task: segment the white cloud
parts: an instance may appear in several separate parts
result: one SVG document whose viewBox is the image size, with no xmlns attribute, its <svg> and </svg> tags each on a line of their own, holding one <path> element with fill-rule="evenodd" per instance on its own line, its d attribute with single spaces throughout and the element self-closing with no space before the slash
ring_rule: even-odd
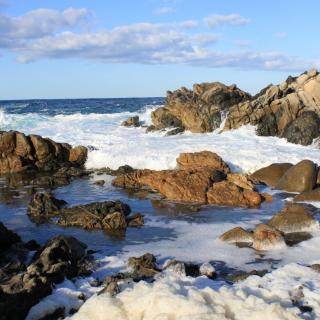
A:
<svg viewBox="0 0 320 320">
<path fill-rule="evenodd" d="M 89 18 L 90 14 L 88 10 L 84 8 L 78 9 L 70 8 L 61 12 L 49 9 L 39 9 L 31 11 L 22 16 L 12 17 L 4 14 L 0 14 L 0 41 L 6 38 L 11 39 L 20 39 L 25 40 L 31 38 L 37 38 L 51 34 L 64 28 L 73 28 L 79 24 Z"/>
<path fill-rule="evenodd" d="M 301 71 L 312 65 L 318 66 L 312 62 L 303 60 L 277 52 L 254 52 L 248 49 L 239 51 L 231 52 L 218 51 L 214 45 L 222 36 L 217 34 L 198 32 L 189 29 L 197 27 L 197 21 L 184 21 L 162 24 L 142 23 L 120 26 L 110 29 L 104 29 L 96 31 L 84 31 L 78 28 L 91 15 L 87 9 L 68 9 L 61 12 L 47 9 L 39 9 L 18 17 L 12 17 L 5 15 L 0 15 L 0 49 L 16 53 L 19 62 L 24 63 L 45 59 L 69 59 L 73 58 L 90 60 L 102 63 L 128 63 L 151 64 L 179 64 L 209 67 L 227 67 L 247 69 L 256 69 L 292 71 Z M 234 15 L 226 19 L 213 19 L 215 26 L 227 23 L 237 25 L 247 23 L 247 19 Z"/>
<path fill-rule="evenodd" d="M 251 21 L 249 19 L 245 18 L 238 14 L 223 15 L 213 14 L 204 18 L 204 21 L 209 28 L 215 28 L 219 26 L 226 25 L 231 25 L 238 26 L 247 24 Z"/>
<path fill-rule="evenodd" d="M 160 15 L 164 15 L 169 14 L 175 12 L 175 9 L 172 7 L 161 7 L 155 10 L 156 15 L 157 14 Z"/>
</svg>

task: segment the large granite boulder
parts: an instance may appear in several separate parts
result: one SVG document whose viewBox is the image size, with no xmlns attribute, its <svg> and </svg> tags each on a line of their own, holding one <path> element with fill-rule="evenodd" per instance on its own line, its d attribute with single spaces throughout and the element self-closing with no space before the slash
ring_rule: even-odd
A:
<svg viewBox="0 0 320 320">
<path fill-rule="evenodd" d="M 291 192 L 299 192 L 310 191 L 316 186 L 317 176 L 317 166 L 312 161 L 308 160 L 303 160 L 298 163 L 287 170 L 275 186 L 276 189 L 283 190 Z"/>
<path fill-rule="evenodd" d="M 288 169 L 290 169 L 293 165 L 289 163 L 275 163 L 260 169 L 251 174 L 250 177 L 252 179 L 265 184 L 269 186 L 274 187 L 282 177 Z"/>
<path fill-rule="evenodd" d="M 257 126 L 257 134 L 265 136 L 277 136 L 286 138 L 291 142 L 305 145 L 309 144 L 320 135 L 319 127 L 320 119 L 320 80 L 319 73 L 315 70 L 311 70 L 297 77 L 290 77 L 283 83 L 279 85 L 271 85 L 262 90 L 259 94 L 244 102 L 241 102 L 229 108 L 229 112 L 225 123 L 224 130 L 236 129 L 243 125 L 248 124 Z"/>
<path fill-rule="evenodd" d="M 167 94 L 165 106 L 155 110 L 152 114 L 152 121 L 156 129 L 171 127 L 182 127 L 193 132 L 210 132 L 218 128 L 222 122 L 223 114 L 227 112 L 231 106 L 247 100 L 251 97 L 249 94 L 239 89 L 235 85 L 227 86 L 217 82 L 211 83 L 195 84 L 192 91 L 184 87 L 173 92 L 168 91 Z"/>
<path fill-rule="evenodd" d="M 87 148 L 81 146 L 73 148 L 69 145 L 64 143 L 58 143 L 48 138 L 43 138 L 37 135 L 30 135 L 28 136 L 20 132 L 14 131 L 0 131 L 0 174 L 24 172 L 32 170 L 49 171 L 53 171 L 65 166 L 82 166 L 85 162 L 87 158 Z"/>
</svg>

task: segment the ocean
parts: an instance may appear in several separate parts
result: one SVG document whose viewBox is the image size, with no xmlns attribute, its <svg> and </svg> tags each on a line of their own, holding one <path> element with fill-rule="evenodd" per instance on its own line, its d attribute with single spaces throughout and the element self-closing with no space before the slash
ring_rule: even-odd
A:
<svg viewBox="0 0 320 320">
<path fill-rule="evenodd" d="M 0 178 L 0 221 L 20 235 L 24 241 L 35 239 L 42 244 L 51 237 L 57 234 L 73 235 L 96 251 L 97 267 L 92 276 L 72 282 L 67 280 L 57 287 L 52 295 L 46 298 L 32 309 L 27 319 L 36 320 L 61 304 L 68 310 L 79 305 L 78 293 L 83 293 L 89 298 L 75 319 L 125 319 L 122 303 L 128 303 L 128 310 L 137 316 L 129 319 L 234 319 L 221 314 L 229 308 L 236 308 L 237 312 L 252 316 L 256 309 L 256 318 L 247 316 L 247 319 L 256 319 L 263 314 L 273 292 L 277 292 L 279 301 L 283 301 L 270 313 L 274 319 L 296 319 L 286 315 L 287 301 L 289 297 L 289 287 L 298 286 L 301 279 L 306 279 L 319 288 L 320 280 L 300 266 L 320 261 L 319 245 L 320 233 L 316 231 L 313 238 L 293 247 L 257 254 L 252 249 L 231 246 L 217 240 L 220 234 L 236 226 L 252 229 L 258 223 L 266 221 L 284 206 L 286 201 L 292 199 L 292 194 L 283 193 L 261 186 L 261 191 L 272 193 L 275 201 L 268 203 L 263 203 L 261 209 L 246 209 L 205 206 L 198 212 L 194 212 L 184 205 L 171 202 L 160 202 L 156 197 L 140 198 L 125 191 L 115 188 L 111 184 L 112 176 L 102 175 L 73 181 L 70 185 L 52 190 L 56 197 L 67 201 L 69 205 L 119 199 L 129 204 L 134 212 L 141 212 L 145 217 L 145 226 L 139 229 L 129 228 L 124 238 L 97 231 L 86 231 L 74 228 L 64 228 L 51 224 L 33 224 L 26 214 L 29 195 L 27 187 L 11 188 L 4 178 Z M 221 133 L 221 128 L 213 133 L 195 134 L 188 132 L 174 136 L 165 136 L 165 131 L 146 133 L 146 126 L 151 125 L 151 112 L 164 104 L 164 98 L 126 98 L 122 99 L 78 99 L 11 101 L 0 101 L 0 130 L 18 130 L 28 134 L 34 133 L 73 145 L 84 145 L 90 147 L 86 168 L 109 167 L 113 169 L 126 164 L 136 168 L 163 169 L 175 168 L 178 153 L 208 150 L 218 153 L 235 171 L 248 173 L 275 162 L 296 162 L 308 158 L 320 164 L 320 154 L 317 144 L 306 147 L 292 144 L 275 137 L 258 137 L 253 126 L 245 126 L 237 130 Z M 237 288 L 223 282 L 202 279 L 195 280 L 177 277 L 161 279 L 154 284 L 139 284 L 120 295 L 116 304 L 113 298 L 94 295 L 99 289 L 89 285 L 93 278 L 103 279 L 107 275 L 124 269 L 128 257 L 141 255 L 147 252 L 155 254 L 160 264 L 172 258 L 184 261 L 222 263 L 231 268 L 242 270 L 264 269 L 271 270 L 281 268 L 271 273 L 270 280 L 249 280 Z M 139 115 L 143 127 L 129 128 L 121 126 L 122 121 L 132 115 Z M 189 318 L 181 311 L 176 318 L 172 312 L 180 306 L 188 310 L 201 310 L 203 317 Z M 161 292 L 176 303 L 176 307 L 159 301 Z M 256 287 L 256 292 L 252 291 L 255 301 L 245 298 L 249 288 Z M 141 307 L 131 309 L 133 301 L 141 298 Z M 97 186 L 94 182 L 99 179 L 106 179 L 105 186 Z M 230 305 L 223 304 L 223 297 L 229 297 Z M 155 312 L 163 309 L 163 317 Z M 150 304 L 155 306 L 152 310 L 147 311 Z M 290 274 L 285 281 L 283 273 Z M 144 309 L 146 313 L 144 318 L 140 317 Z M 221 317 L 211 317 L 213 312 Z M 97 310 L 106 316 L 100 317 Z M 265 291 L 259 289 L 263 284 Z M 215 309 L 219 303 L 221 308 Z"/>
</svg>

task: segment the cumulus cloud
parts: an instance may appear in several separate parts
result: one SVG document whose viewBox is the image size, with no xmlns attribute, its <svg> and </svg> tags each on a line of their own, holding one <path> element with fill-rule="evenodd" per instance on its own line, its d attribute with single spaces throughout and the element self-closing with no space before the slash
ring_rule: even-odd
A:
<svg viewBox="0 0 320 320">
<path fill-rule="evenodd" d="M 38 38 L 49 35 L 64 28 L 72 28 L 89 18 L 90 14 L 88 10 L 84 8 L 77 9 L 69 8 L 61 12 L 56 10 L 46 9 L 39 9 L 31 11 L 22 16 L 12 17 L 4 14 L 0 14 L 0 41 L 6 38 L 13 39 L 20 39 L 24 40 L 32 38 Z"/>
<path fill-rule="evenodd" d="M 308 68 L 313 62 L 306 61 L 277 52 L 254 52 L 244 48 L 240 51 L 231 52 L 217 51 L 215 43 L 221 39 L 222 35 L 209 32 L 197 32 L 197 21 L 183 21 L 163 24 L 147 23 L 139 23 L 94 31 L 85 31 L 78 28 L 91 14 L 85 9 L 68 9 L 60 12 L 55 10 L 39 9 L 18 17 L 0 16 L 0 49 L 15 52 L 19 62 L 26 63 L 44 59 L 68 59 L 74 58 L 90 60 L 102 63 L 128 63 L 151 64 L 178 64 L 211 67 L 229 67 L 247 69 L 261 69 L 270 70 L 297 71 Z M 211 19 L 211 26 L 228 23 L 232 25 L 246 24 L 248 20 L 236 15 L 229 15 L 227 19 Z"/>
<path fill-rule="evenodd" d="M 245 18 L 238 14 L 223 15 L 213 14 L 204 18 L 204 21 L 209 28 L 215 28 L 219 26 L 225 25 L 229 25 L 238 26 L 247 24 L 251 21 L 249 19 Z"/>
</svg>

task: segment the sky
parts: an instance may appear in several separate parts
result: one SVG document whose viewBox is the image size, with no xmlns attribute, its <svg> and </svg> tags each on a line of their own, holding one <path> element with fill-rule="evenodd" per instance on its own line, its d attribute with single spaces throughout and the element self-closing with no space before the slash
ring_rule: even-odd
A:
<svg viewBox="0 0 320 320">
<path fill-rule="evenodd" d="M 297 75 L 311 68 L 320 68 L 319 20 L 320 0 L 112 0 L 0 0 L 0 99 L 65 98 L 151 97 L 165 96 L 167 90 L 173 90 L 182 86 L 191 87 L 193 83 L 220 81 L 226 84 L 236 83 L 240 88 L 254 94 L 267 85 L 284 81 L 289 74 Z"/>
</svg>

